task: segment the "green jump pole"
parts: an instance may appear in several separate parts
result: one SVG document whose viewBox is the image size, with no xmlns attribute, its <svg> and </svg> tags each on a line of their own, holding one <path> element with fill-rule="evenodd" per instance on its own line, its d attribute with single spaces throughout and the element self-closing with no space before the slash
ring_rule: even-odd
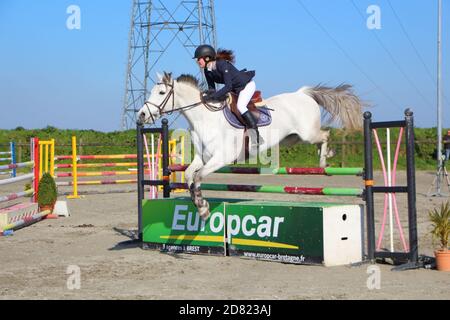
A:
<svg viewBox="0 0 450 320">
<path fill-rule="evenodd" d="M 313 188 L 295 187 L 271 185 L 240 185 L 218 184 L 202 184 L 201 187 L 202 190 L 216 191 L 250 192 L 263 193 L 286 194 L 320 195 L 339 196 L 362 196 L 364 190 L 355 188 Z M 176 189 L 187 190 L 188 188 L 187 184 L 177 183 L 171 183 L 171 189 Z"/>
<path fill-rule="evenodd" d="M 317 175 L 338 176 L 358 176 L 362 175 L 364 171 L 363 168 L 335 168 L 330 167 L 326 168 L 281 168 L 273 170 L 273 174 L 278 175 Z"/>
<path fill-rule="evenodd" d="M 286 175 L 315 175 L 338 176 L 361 176 L 364 172 L 363 168 L 295 168 L 291 168 L 287 167 L 274 169 L 269 168 L 251 167 L 234 167 L 226 166 L 216 171 L 216 173 L 227 174 L 263 174 Z M 172 165 L 169 167 L 172 172 L 181 172 L 185 171 L 188 166 L 186 165 Z"/>
</svg>

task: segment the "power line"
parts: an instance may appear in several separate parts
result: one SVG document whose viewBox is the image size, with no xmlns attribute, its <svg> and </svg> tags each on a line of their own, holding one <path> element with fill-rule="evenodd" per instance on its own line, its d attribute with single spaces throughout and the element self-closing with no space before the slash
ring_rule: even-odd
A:
<svg viewBox="0 0 450 320">
<path fill-rule="evenodd" d="M 432 103 L 424 96 L 420 90 L 406 73 L 397 61 L 394 56 L 375 32 L 371 32 L 371 33 L 375 38 L 379 44 L 387 54 L 391 60 L 392 62 L 397 68 L 402 75 L 409 83 L 414 89 L 418 95 L 422 98 L 424 102 L 430 105 L 432 105 Z M 353 6 L 362 19 L 365 20 L 365 18 L 361 13 L 359 9 L 356 5 L 354 1 L 355 0 L 350 0 Z"/>
<path fill-rule="evenodd" d="M 402 31 L 405 35 L 410 44 L 414 50 L 416 55 L 419 59 L 427 72 L 428 75 L 434 84 L 435 86 L 436 84 L 436 80 L 430 71 L 424 60 L 419 52 L 417 48 L 414 44 L 405 27 L 396 11 L 389 0 L 387 0 L 388 3 L 396 19 L 400 26 Z"/>
<path fill-rule="evenodd" d="M 432 74 L 425 62 L 419 51 L 415 45 L 400 18 L 393 6 L 390 0 L 387 0 L 388 3 L 395 17 L 401 28 L 402 32 L 403 32 L 414 51 L 416 55 L 421 62 L 425 69 L 427 74 L 430 78 L 435 88 L 437 88 L 437 84 L 436 79 Z M 444 94 L 444 97 L 446 104 L 450 104 L 446 96 Z"/>
<path fill-rule="evenodd" d="M 400 105 L 388 94 L 361 68 L 350 55 L 340 44 L 328 31 L 312 13 L 308 9 L 301 0 L 296 0 L 297 3 L 302 6 L 305 11 L 315 22 L 319 27 L 334 43 L 337 48 L 342 52 L 355 68 L 357 68 L 359 72 L 365 76 L 383 95 L 397 108 L 402 111 L 403 111 Z"/>
</svg>

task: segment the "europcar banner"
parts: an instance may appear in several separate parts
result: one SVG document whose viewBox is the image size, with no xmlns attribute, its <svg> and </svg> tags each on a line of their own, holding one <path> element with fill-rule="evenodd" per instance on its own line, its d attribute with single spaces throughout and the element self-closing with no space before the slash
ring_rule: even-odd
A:
<svg viewBox="0 0 450 320">
<path fill-rule="evenodd" d="M 361 228 L 361 208 L 357 206 L 350 206 L 320 203 L 303 203 L 212 199 L 208 199 L 211 213 L 206 222 L 200 218 L 191 200 L 187 198 L 174 199 L 146 200 L 143 205 L 143 235 L 144 247 L 176 252 L 217 254 L 242 256 L 248 258 L 302 264 L 322 264 L 326 260 L 325 253 L 328 250 L 332 251 L 341 246 L 342 250 L 349 251 L 341 245 L 349 245 L 349 240 L 356 241 L 360 255 L 362 242 L 355 230 Z M 324 237 L 324 227 L 330 227 L 329 236 Z M 343 233 L 339 234 L 340 229 Z"/>
</svg>

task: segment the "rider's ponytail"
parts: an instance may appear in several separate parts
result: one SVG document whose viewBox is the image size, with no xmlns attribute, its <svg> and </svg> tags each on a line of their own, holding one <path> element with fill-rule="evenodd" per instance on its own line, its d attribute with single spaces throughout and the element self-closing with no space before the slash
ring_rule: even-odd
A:
<svg viewBox="0 0 450 320">
<path fill-rule="evenodd" d="M 231 63 L 234 63 L 235 61 L 235 56 L 233 51 L 231 50 L 222 49 L 218 49 L 216 57 L 216 60 L 225 60 Z"/>
</svg>

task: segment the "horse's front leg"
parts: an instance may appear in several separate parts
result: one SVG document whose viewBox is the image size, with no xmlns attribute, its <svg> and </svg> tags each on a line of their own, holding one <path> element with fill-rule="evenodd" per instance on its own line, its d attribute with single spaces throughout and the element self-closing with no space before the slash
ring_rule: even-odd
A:
<svg viewBox="0 0 450 320">
<path fill-rule="evenodd" d="M 209 203 L 203 198 L 201 188 L 201 182 L 203 179 L 205 177 L 212 173 L 213 173 L 220 169 L 233 160 L 226 161 L 221 154 L 220 156 L 216 156 L 210 159 L 199 171 L 195 173 L 194 178 L 194 187 L 193 191 L 196 197 L 197 202 L 193 202 L 196 204 L 200 217 L 204 220 L 208 218 L 210 214 L 209 207 Z"/>
<path fill-rule="evenodd" d="M 201 190 L 201 177 L 199 176 L 199 172 L 204 166 L 203 162 L 200 156 L 196 154 L 191 164 L 185 172 L 185 175 L 192 201 L 197 208 L 200 216 L 206 220 L 209 215 L 209 204 L 203 197 Z"/>
<path fill-rule="evenodd" d="M 186 181 L 190 192 L 192 201 L 195 203 L 197 201 L 195 193 L 195 176 L 198 171 L 204 166 L 203 162 L 200 156 L 196 154 L 194 158 L 188 168 L 186 169 L 185 174 Z"/>
</svg>

